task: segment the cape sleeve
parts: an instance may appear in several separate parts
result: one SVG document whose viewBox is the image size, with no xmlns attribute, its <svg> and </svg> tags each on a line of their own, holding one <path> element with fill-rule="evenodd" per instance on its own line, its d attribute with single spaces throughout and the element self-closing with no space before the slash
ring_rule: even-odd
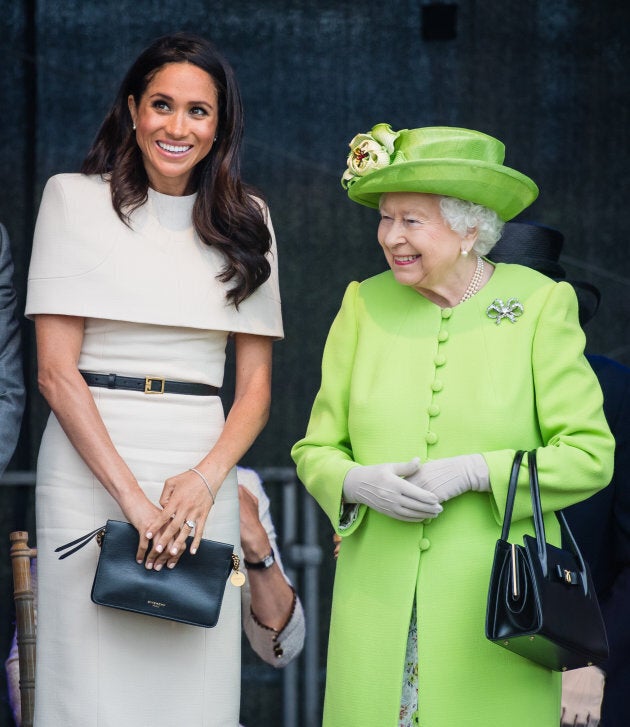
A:
<svg viewBox="0 0 630 727">
<path fill-rule="evenodd" d="M 109 184 L 97 176 L 62 174 L 51 178 L 45 187 L 36 224 L 28 284 L 26 310 L 27 317 L 42 313 L 251 334 L 282 338 L 283 334 L 275 234 L 267 208 L 260 202 L 271 237 L 271 247 L 268 256 L 272 274 L 236 309 L 226 298 L 226 285 L 217 279 L 225 264 L 224 255 L 201 241 L 193 228 L 191 214 L 193 200 L 149 194 L 147 202 L 132 213 L 129 226 L 120 221 L 112 205 Z"/>
</svg>

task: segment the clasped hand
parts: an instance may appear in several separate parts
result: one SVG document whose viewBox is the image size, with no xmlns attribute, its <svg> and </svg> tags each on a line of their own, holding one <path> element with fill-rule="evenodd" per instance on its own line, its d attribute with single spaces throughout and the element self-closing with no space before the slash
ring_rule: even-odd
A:
<svg viewBox="0 0 630 727">
<path fill-rule="evenodd" d="M 186 547 L 186 537 L 193 535 L 190 551 L 193 555 L 197 551 L 212 504 L 212 499 L 203 481 L 193 472 L 187 471 L 166 479 L 160 500 L 161 510 L 146 499 L 126 513 L 129 519 L 138 530 L 140 537 L 136 560 L 149 569 L 160 570 L 165 563 L 170 568 L 174 568 Z"/>
<path fill-rule="evenodd" d="M 407 481 L 427 491 L 435 494 L 439 502 L 444 502 L 469 491 L 490 491 L 489 471 L 485 460 L 481 454 L 469 454 L 454 457 L 439 459 L 427 462 L 421 465 L 416 472 L 407 477 Z"/>
<path fill-rule="evenodd" d="M 343 490 L 344 500 L 348 503 L 362 503 L 393 518 L 405 521 L 417 522 L 436 517 L 442 510 L 441 503 L 470 490 L 477 491 L 488 491 L 490 487 L 488 467 L 482 455 L 473 454 L 435 460 L 422 464 L 417 457 L 406 463 L 389 463 L 355 467 L 349 470 L 344 480 Z"/>
<path fill-rule="evenodd" d="M 343 486 L 343 495 L 346 503 L 362 503 L 382 513 L 399 520 L 411 522 L 418 522 L 436 517 L 442 510 L 436 495 L 412 483 L 408 478 L 419 470 L 419 458 L 415 458 L 409 462 L 359 466 L 351 468 L 346 475 Z"/>
</svg>

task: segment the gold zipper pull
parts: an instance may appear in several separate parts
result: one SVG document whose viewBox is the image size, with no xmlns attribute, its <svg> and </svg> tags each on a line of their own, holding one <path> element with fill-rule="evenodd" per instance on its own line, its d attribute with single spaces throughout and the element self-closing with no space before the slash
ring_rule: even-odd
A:
<svg viewBox="0 0 630 727">
<path fill-rule="evenodd" d="M 240 564 L 240 560 L 239 556 L 233 553 L 231 557 L 232 557 L 232 572 L 230 578 L 231 583 L 235 586 L 240 587 L 244 584 L 246 579 L 244 573 L 239 570 Z"/>
</svg>

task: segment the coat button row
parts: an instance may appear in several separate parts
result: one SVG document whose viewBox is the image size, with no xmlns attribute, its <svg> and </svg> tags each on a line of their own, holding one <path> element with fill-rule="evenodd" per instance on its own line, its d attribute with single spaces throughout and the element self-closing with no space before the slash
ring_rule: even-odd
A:
<svg viewBox="0 0 630 727">
<path fill-rule="evenodd" d="M 440 413 L 440 408 L 438 404 L 434 403 L 433 403 L 427 408 L 427 412 L 430 417 L 437 417 Z"/>
<path fill-rule="evenodd" d="M 425 538 L 422 538 L 419 543 L 419 547 L 421 551 L 425 551 L 429 549 L 431 544 L 429 539 Z"/>
</svg>

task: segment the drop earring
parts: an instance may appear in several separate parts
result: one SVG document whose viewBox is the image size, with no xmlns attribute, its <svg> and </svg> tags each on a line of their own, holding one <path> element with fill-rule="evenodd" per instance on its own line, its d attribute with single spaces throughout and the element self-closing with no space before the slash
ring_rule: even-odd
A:
<svg viewBox="0 0 630 727">
<path fill-rule="evenodd" d="M 464 249 L 462 249 L 460 255 L 465 258 L 469 256 L 468 250 Z"/>
<path fill-rule="evenodd" d="M 136 128 L 136 123 L 134 122 L 132 122 L 132 128 L 135 132 Z"/>
</svg>

